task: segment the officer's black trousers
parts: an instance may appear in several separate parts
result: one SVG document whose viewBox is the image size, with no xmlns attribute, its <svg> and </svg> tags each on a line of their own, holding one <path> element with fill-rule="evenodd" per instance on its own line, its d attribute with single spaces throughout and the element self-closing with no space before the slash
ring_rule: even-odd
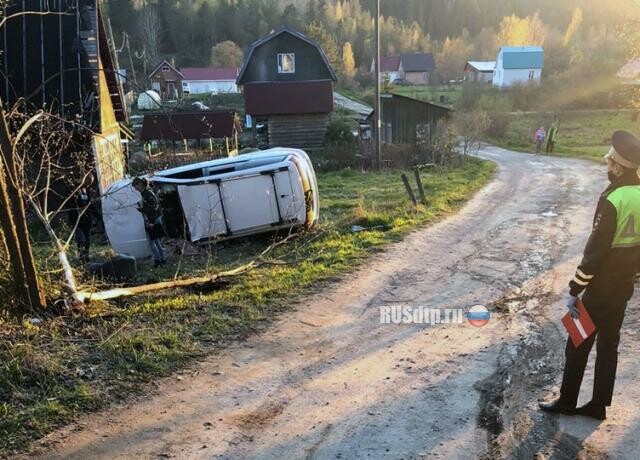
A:
<svg viewBox="0 0 640 460">
<path fill-rule="evenodd" d="M 592 401 L 596 404 L 604 406 L 611 405 L 617 366 L 620 331 L 624 317 L 627 299 L 604 299 L 592 296 L 587 292 L 583 298 L 584 305 L 592 318 L 597 328 L 596 332 L 576 348 L 570 338 L 568 338 L 565 351 L 566 358 L 560 397 L 563 403 L 572 406 L 576 405 L 580 388 L 590 352 L 595 341 L 597 353 L 596 358 Z"/>
</svg>

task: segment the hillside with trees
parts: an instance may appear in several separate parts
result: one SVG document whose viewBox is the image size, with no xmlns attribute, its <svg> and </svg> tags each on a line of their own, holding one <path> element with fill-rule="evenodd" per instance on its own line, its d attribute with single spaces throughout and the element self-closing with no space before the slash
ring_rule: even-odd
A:
<svg viewBox="0 0 640 460">
<path fill-rule="evenodd" d="M 544 77 L 558 76 L 572 69 L 577 74 L 610 71 L 625 62 L 632 41 L 621 34 L 638 13 L 633 0 L 616 0 L 615 5 L 597 0 L 571 0 L 560 2 L 549 0 L 383 0 L 381 31 L 383 55 L 407 52 L 433 52 L 437 59 L 440 81 L 459 77 L 466 59 L 493 60 L 500 45 L 544 45 L 547 59 Z M 133 67 L 144 74 L 161 58 L 173 58 L 177 66 L 236 65 L 241 51 L 258 38 L 282 25 L 303 31 L 320 41 L 344 82 L 351 82 L 354 77 L 362 82 L 373 56 L 373 35 L 372 2 L 363 0 L 106 0 L 122 67 Z"/>
</svg>

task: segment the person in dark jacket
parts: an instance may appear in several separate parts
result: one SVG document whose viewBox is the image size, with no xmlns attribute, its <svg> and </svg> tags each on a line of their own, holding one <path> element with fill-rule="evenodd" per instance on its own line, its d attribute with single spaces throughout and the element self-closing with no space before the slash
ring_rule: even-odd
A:
<svg viewBox="0 0 640 460">
<path fill-rule="evenodd" d="M 69 212 L 69 222 L 72 228 L 75 228 L 74 236 L 78 247 L 78 256 L 82 264 L 88 263 L 89 257 L 91 238 L 91 231 L 93 224 L 93 216 L 90 208 L 91 202 L 91 197 L 87 188 L 81 187 L 77 192 L 73 198 L 74 205 Z"/>
<path fill-rule="evenodd" d="M 141 194 L 142 200 L 138 209 L 143 215 L 145 222 L 145 227 L 147 232 L 154 261 L 154 266 L 158 266 L 166 263 L 161 243 L 161 238 L 165 236 L 162 214 L 159 201 L 157 197 L 150 187 L 148 182 L 145 178 L 137 177 L 132 181 L 132 187 Z"/>
<path fill-rule="evenodd" d="M 606 407 L 611 405 L 617 366 L 620 332 L 627 304 L 633 293 L 635 278 L 640 268 L 640 180 L 638 173 L 640 162 L 640 140 L 628 132 L 618 131 L 613 135 L 611 151 L 605 156 L 608 166 L 608 176 L 611 183 L 601 195 L 597 205 L 591 234 L 585 248 L 583 259 L 569 285 L 570 291 L 567 298 L 567 307 L 572 317 L 580 317 L 576 305 L 579 294 L 583 293 L 582 300 L 596 327 L 596 332 L 576 348 L 569 337 L 565 351 L 566 358 L 559 400 L 539 404 L 542 410 L 556 413 L 584 415 L 601 420 L 606 419 Z M 590 352 L 595 341 L 597 352 L 592 400 L 576 410 L 578 395 Z"/>
</svg>

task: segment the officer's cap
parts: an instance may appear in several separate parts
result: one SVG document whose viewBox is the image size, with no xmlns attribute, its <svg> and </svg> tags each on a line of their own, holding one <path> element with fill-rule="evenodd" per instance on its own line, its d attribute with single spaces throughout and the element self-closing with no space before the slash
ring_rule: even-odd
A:
<svg viewBox="0 0 640 460">
<path fill-rule="evenodd" d="M 612 147 L 608 154 L 604 157 L 614 161 L 624 167 L 632 169 L 638 169 L 640 166 L 640 139 L 628 132 L 620 130 L 614 133 L 612 139 Z"/>
</svg>

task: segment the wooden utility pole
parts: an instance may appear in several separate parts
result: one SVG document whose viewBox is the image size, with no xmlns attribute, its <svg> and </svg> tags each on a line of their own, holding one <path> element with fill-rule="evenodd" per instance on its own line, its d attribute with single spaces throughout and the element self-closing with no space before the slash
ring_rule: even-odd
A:
<svg viewBox="0 0 640 460">
<path fill-rule="evenodd" d="M 0 219 L 10 251 L 11 263 L 14 268 L 13 272 L 17 286 L 24 299 L 28 302 L 32 309 L 44 309 L 46 305 L 46 300 L 38 278 L 31 246 L 24 204 L 17 181 L 18 179 L 17 168 L 13 154 L 13 147 L 8 126 L 2 106 L 2 101 L 0 98 L 0 205 L 3 209 L 0 213 Z"/>
<path fill-rule="evenodd" d="M 376 156 L 376 162 L 378 170 L 382 168 L 382 156 L 381 133 L 382 126 L 381 117 L 381 96 L 380 67 L 381 54 L 380 51 L 380 0 L 375 0 L 375 57 L 374 55 L 375 62 L 375 127 L 373 131 L 375 136 L 374 141 Z"/>
</svg>

